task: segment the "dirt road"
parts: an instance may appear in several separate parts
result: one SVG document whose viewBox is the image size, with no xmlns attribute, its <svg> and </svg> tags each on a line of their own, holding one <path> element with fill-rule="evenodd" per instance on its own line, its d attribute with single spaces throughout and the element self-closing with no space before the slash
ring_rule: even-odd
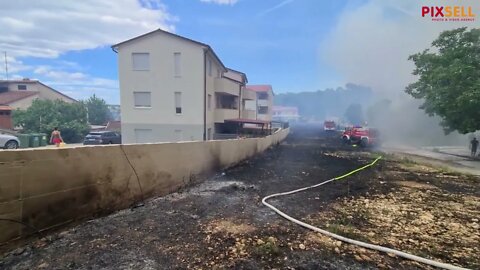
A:
<svg viewBox="0 0 480 270">
<path fill-rule="evenodd" d="M 250 160 L 224 171 L 202 183 L 178 193 L 147 201 L 144 207 L 126 210 L 51 234 L 46 239 L 35 240 L 4 255 L 0 262 L 0 269 L 225 269 L 260 269 L 264 268 L 293 269 L 431 269 L 423 265 L 335 241 L 299 227 L 281 218 L 261 204 L 261 198 L 267 195 L 318 183 L 369 163 L 377 154 L 339 145 L 336 137 L 319 136 L 321 130 L 314 128 L 294 130 L 284 143 Z M 478 222 L 480 211 L 480 182 L 477 177 L 465 176 L 420 165 L 406 159 L 398 160 L 386 158 L 380 161 L 378 165 L 344 180 L 333 182 L 320 188 L 270 202 L 291 215 L 334 232 L 354 238 L 399 249 L 446 262 L 479 269 L 480 240 Z"/>
</svg>

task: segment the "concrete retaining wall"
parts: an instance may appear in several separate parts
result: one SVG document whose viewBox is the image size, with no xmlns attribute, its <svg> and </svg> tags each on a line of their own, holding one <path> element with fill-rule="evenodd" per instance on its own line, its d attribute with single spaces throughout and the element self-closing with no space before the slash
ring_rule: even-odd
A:
<svg viewBox="0 0 480 270">
<path fill-rule="evenodd" d="M 0 151 L 0 218 L 22 221 L 40 229 L 46 229 L 61 225 L 72 220 L 99 214 L 104 214 L 127 207 L 140 200 L 142 196 L 141 188 L 145 198 L 155 195 L 162 195 L 170 193 L 185 185 L 192 179 L 207 175 L 213 171 L 232 165 L 265 150 L 272 145 L 281 142 L 288 134 L 289 130 L 285 129 L 267 137 L 235 140 L 129 145 L 122 145 L 55 149 Z M 0 220 L 0 243 L 32 233 L 31 229 L 18 224 Z M 138 181 L 130 162 L 138 175 Z"/>
</svg>

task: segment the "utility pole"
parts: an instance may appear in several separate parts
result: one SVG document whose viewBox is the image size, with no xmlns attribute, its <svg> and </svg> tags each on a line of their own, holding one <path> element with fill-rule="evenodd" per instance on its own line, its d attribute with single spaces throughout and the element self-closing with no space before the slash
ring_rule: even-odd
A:
<svg viewBox="0 0 480 270">
<path fill-rule="evenodd" d="M 5 66 L 6 80 L 8 80 L 8 64 L 7 57 L 7 53 L 5 50 L 4 54 L 5 60 Z"/>
</svg>

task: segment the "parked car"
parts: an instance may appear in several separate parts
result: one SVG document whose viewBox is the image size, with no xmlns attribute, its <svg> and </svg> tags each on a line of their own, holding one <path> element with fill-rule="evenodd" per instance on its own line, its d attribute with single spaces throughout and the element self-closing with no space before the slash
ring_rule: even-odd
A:
<svg viewBox="0 0 480 270">
<path fill-rule="evenodd" d="M 18 138 L 16 136 L 5 134 L 0 134 L 0 147 L 4 149 L 16 149 L 20 146 L 20 142 Z"/>
<path fill-rule="evenodd" d="M 379 133 L 377 129 L 357 126 L 353 126 L 355 127 L 350 127 L 346 128 L 342 135 L 342 142 L 345 144 L 358 144 L 362 147 L 366 147 L 370 146 L 379 145 Z"/>
<path fill-rule="evenodd" d="M 110 131 L 94 131 L 96 132 L 91 132 L 87 134 L 84 140 L 84 145 L 92 145 L 111 144 L 121 144 L 121 136 L 119 133 Z"/>
</svg>

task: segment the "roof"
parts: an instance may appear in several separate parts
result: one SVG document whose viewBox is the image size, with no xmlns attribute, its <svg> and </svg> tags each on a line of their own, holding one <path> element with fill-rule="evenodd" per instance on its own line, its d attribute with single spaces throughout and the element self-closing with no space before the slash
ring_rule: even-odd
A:
<svg viewBox="0 0 480 270">
<path fill-rule="evenodd" d="M 40 84 L 61 95 L 64 97 L 76 102 L 77 100 L 74 99 L 56 90 L 49 86 L 44 84 L 38 80 L 27 79 L 23 79 L 21 80 L 0 80 L 0 84 L 5 83 L 14 83 L 23 84 L 32 83 L 36 83 Z"/>
<path fill-rule="evenodd" d="M 36 95 L 40 92 L 34 91 L 9 91 L 1 93 L 0 94 L 0 105 L 8 105 L 12 103 L 26 98 L 32 96 Z"/>
<path fill-rule="evenodd" d="M 267 92 L 271 91 L 273 95 L 273 90 L 271 85 L 247 85 L 246 88 L 256 92 Z"/>
<path fill-rule="evenodd" d="M 40 81 L 36 80 L 28 79 L 24 78 L 26 79 L 14 80 L 0 80 L 0 84 L 3 83 L 36 83 Z"/>
<path fill-rule="evenodd" d="M 225 119 L 224 122 L 234 122 L 241 123 L 258 124 L 267 124 L 271 122 L 271 121 L 258 120 L 252 119 L 239 118 L 237 119 Z"/>
<path fill-rule="evenodd" d="M 152 31 L 136 37 L 127 40 L 113 45 L 110 47 L 116 52 L 117 52 L 115 49 L 124 44 L 129 43 L 136 40 L 150 35 L 156 33 L 162 33 L 167 34 L 173 37 L 179 38 L 186 41 L 190 42 L 205 48 L 205 49 L 213 54 L 213 55 L 223 68 L 226 72 L 227 69 L 223 63 L 210 46 L 210 45 L 197 41 L 178 35 L 161 29 L 159 27 L 159 29 Z"/>
<path fill-rule="evenodd" d="M 77 100 L 66 95 L 61 92 L 56 90 L 49 86 L 42 83 L 43 82 L 38 81 L 38 83 L 44 86 L 57 93 L 73 101 L 77 102 Z"/>
<path fill-rule="evenodd" d="M 106 129 L 109 130 L 120 130 L 121 128 L 121 121 L 109 121 L 107 124 L 107 125 Z"/>
<path fill-rule="evenodd" d="M 224 78 L 225 77 L 232 80 L 242 83 L 248 83 L 248 79 L 246 74 L 242 72 L 229 68 L 227 68 L 227 73 L 224 74 Z M 234 77 L 236 76 L 230 76 L 229 73 L 235 73 L 239 75 L 243 78 L 244 81 L 239 81 Z"/>
<path fill-rule="evenodd" d="M 0 105 L 0 110 L 3 111 L 10 111 L 13 109 L 9 106 L 5 105 Z"/>
</svg>

